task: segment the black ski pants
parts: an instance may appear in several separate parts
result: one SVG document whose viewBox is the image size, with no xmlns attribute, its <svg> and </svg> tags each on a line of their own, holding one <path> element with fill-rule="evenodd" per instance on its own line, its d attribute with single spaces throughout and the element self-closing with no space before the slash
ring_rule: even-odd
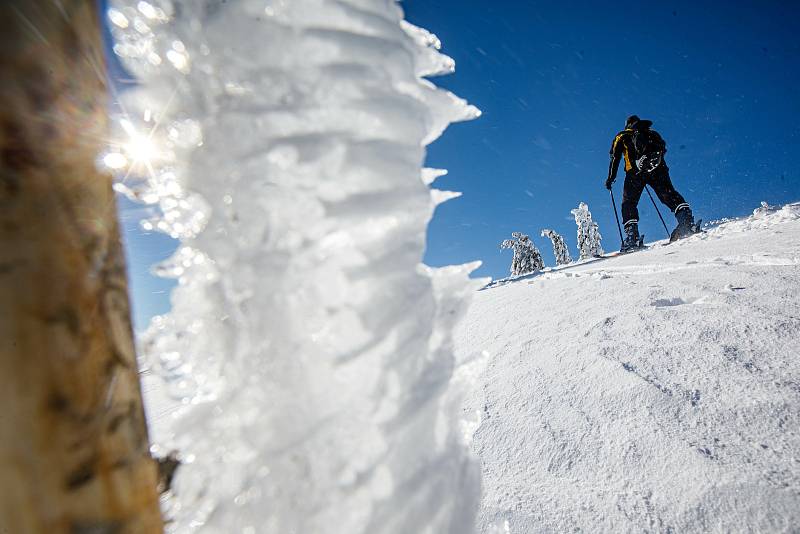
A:
<svg viewBox="0 0 800 534">
<path fill-rule="evenodd" d="M 632 171 L 627 171 L 624 182 L 622 206 L 621 208 L 624 224 L 639 222 L 638 203 L 646 184 L 654 190 L 660 201 L 668 207 L 674 214 L 677 210 L 689 207 L 681 194 L 676 191 L 671 181 L 667 164 L 663 162 L 653 172 L 636 174 Z"/>
</svg>

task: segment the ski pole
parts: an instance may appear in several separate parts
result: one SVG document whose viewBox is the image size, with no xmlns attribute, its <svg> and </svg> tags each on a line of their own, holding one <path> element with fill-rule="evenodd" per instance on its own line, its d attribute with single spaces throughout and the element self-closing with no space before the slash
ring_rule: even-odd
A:
<svg viewBox="0 0 800 534">
<path fill-rule="evenodd" d="M 621 240 L 621 244 L 625 245 L 624 244 L 624 240 L 621 229 L 619 218 L 617 211 L 616 205 L 612 189 L 609 189 L 613 208 L 618 229 L 619 235 Z"/>
<path fill-rule="evenodd" d="M 645 188 L 661 221 L 667 234 L 668 239 L 670 236 L 671 238 L 670 233 L 664 220 L 655 202 L 648 186 L 646 185 L 645 184 Z"/>
</svg>

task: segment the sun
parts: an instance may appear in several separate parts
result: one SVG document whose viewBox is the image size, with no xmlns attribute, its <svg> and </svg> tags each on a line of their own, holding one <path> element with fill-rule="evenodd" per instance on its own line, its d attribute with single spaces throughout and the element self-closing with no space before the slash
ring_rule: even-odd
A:
<svg viewBox="0 0 800 534">
<path fill-rule="evenodd" d="M 127 143 L 122 146 L 124 152 L 129 160 L 134 164 L 138 163 L 147 165 L 157 158 L 157 150 L 153 142 L 148 137 L 140 135 L 135 135 Z"/>
<path fill-rule="evenodd" d="M 126 175 L 151 174 L 156 163 L 164 159 L 164 155 L 153 138 L 155 132 L 155 128 L 141 131 L 127 118 L 123 118 L 118 121 L 122 131 L 121 139 L 111 143 L 110 149 L 101 158 L 102 165 L 112 171 L 118 172 L 125 169 Z"/>
</svg>

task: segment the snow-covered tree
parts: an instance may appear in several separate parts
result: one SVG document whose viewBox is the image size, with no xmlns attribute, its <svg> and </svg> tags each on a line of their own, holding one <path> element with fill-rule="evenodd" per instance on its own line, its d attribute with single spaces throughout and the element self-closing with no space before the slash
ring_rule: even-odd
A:
<svg viewBox="0 0 800 534">
<path fill-rule="evenodd" d="M 582 260 L 603 255 L 603 250 L 601 244 L 602 237 L 599 231 L 598 226 L 593 220 L 590 212 L 586 203 L 581 202 L 578 208 L 571 210 L 578 228 L 577 234 L 579 253 L 579 259 Z"/>
<path fill-rule="evenodd" d="M 775 211 L 776 211 L 780 208 L 775 206 L 770 205 L 765 201 L 761 201 L 760 206 L 754 210 L 753 215 L 758 216 L 763 216 Z"/>
<path fill-rule="evenodd" d="M 511 275 L 522 275 L 532 273 L 540 270 L 545 266 L 539 251 L 528 235 L 523 234 L 520 232 L 512 232 L 512 239 L 506 239 L 500 245 L 500 249 L 512 249 L 513 253 L 512 264 L 510 269 Z"/>
<path fill-rule="evenodd" d="M 541 233 L 541 237 L 546 237 L 550 239 L 552 243 L 557 266 L 564 265 L 571 263 L 572 259 L 569 253 L 568 248 L 563 237 L 552 229 L 544 229 Z"/>
</svg>

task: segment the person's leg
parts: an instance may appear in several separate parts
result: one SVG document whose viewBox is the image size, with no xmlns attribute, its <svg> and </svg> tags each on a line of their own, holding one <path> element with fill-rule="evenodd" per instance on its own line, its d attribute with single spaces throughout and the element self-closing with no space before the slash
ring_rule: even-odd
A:
<svg viewBox="0 0 800 534">
<path fill-rule="evenodd" d="M 689 204 L 685 201 L 684 197 L 674 188 L 670 178 L 668 169 L 664 163 L 655 172 L 645 178 L 645 182 L 652 187 L 661 202 L 667 206 L 678 219 L 678 212 L 685 209 L 691 211 Z"/>
<path fill-rule="evenodd" d="M 632 173 L 627 173 L 624 181 L 622 206 L 621 209 L 622 213 L 623 223 L 626 227 L 631 223 L 638 223 L 639 218 L 638 205 L 644 186 L 644 182 L 642 178 Z"/>
<path fill-rule="evenodd" d="M 644 187 L 644 182 L 642 178 L 632 173 L 627 173 L 625 179 L 623 191 L 622 211 L 624 226 L 625 237 L 621 249 L 623 252 L 635 249 L 641 245 L 638 230 L 638 222 L 639 216 L 637 207 Z"/>
<path fill-rule="evenodd" d="M 659 198 L 674 214 L 678 223 L 676 228 L 672 232 L 670 238 L 671 241 L 690 235 L 698 231 L 696 227 L 692 211 L 690 205 L 686 202 L 684 198 L 674 187 L 671 181 L 667 167 L 663 164 L 663 168 L 656 169 L 656 172 L 647 177 L 645 180 L 654 190 Z"/>
</svg>

